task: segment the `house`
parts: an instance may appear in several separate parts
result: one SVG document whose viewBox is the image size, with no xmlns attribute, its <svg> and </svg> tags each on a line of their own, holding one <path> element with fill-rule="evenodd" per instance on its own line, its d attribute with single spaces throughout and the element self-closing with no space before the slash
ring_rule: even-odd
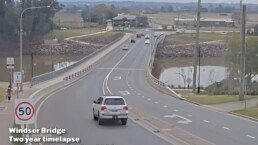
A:
<svg viewBox="0 0 258 145">
<path fill-rule="evenodd" d="M 233 20 L 228 18 L 221 19 L 213 18 L 201 18 L 200 21 L 200 27 L 235 27 L 235 24 Z M 174 24 L 177 26 L 196 26 L 196 19 L 194 18 L 189 18 L 183 19 L 175 18 L 174 20 Z"/>
<path fill-rule="evenodd" d="M 118 25 L 123 26 L 130 26 L 128 25 L 133 26 L 137 25 L 136 24 L 136 16 L 132 15 L 124 14 L 118 14 L 118 16 L 114 17 L 113 20 L 113 25 L 116 26 L 120 26 Z"/>
</svg>

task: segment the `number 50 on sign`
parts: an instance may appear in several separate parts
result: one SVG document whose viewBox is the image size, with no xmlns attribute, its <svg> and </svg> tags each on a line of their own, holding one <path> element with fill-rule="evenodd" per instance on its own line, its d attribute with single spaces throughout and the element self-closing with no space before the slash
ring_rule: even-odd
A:
<svg viewBox="0 0 258 145">
<path fill-rule="evenodd" d="M 18 124 L 33 124 L 34 122 L 35 111 L 33 101 L 32 99 L 16 99 L 15 102 L 15 123 Z"/>
</svg>

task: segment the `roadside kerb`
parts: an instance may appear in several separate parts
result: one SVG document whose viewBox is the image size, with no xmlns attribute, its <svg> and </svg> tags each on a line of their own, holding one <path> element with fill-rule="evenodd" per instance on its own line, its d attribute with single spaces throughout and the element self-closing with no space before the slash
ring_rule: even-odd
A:
<svg viewBox="0 0 258 145">
<path fill-rule="evenodd" d="M 130 116 L 129 116 L 131 120 L 148 130 L 154 134 L 160 137 L 170 143 L 174 145 L 213 145 L 215 144 L 211 143 L 210 142 L 203 139 L 181 129 L 176 127 L 175 125 L 172 125 L 168 123 L 157 118 L 142 112 L 135 108 L 131 108 L 133 109 L 130 109 Z"/>
<path fill-rule="evenodd" d="M 258 119 L 248 116 L 240 114 L 233 112 L 227 112 L 230 114 L 238 116 L 252 120 L 258 122 Z"/>
<path fill-rule="evenodd" d="M 95 51 L 87 56 L 86 56 L 77 62 L 69 66 L 64 68 L 57 71 L 46 73 L 32 78 L 31 82 L 31 86 L 32 86 L 42 83 L 46 81 L 48 81 L 59 76 L 72 69 L 78 66 L 84 62 L 94 57 L 98 54 L 105 50 L 114 44 L 119 41 L 123 38 L 124 34 L 122 36 L 115 40 L 103 47 Z"/>
<path fill-rule="evenodd" d="M 45 97 L 46 97 L 52 93 L 61 89 L 65 87 L 74 83 L 79 80 L 93 70 L 94 66 L 95 65 L 99 63 L 102 59 L 114 49 L 118 47 L 115 46 L 108 49 L 104 51 L 106 52 L 102 52 L 102 55 L 98 54 L 99 55 L 100 55 L 96 61 L 95 62 L 93 61 L 92 65 L 89 66 L 76 72 L 77 73 L 72 73 L 72 74 L 64 78 L 61 81 L 57 79 L 55 83 L 54 82 L 53 84 L 54 80 L 50 80 L 53 82 L 49 84 L 51 85 L 46 85 L 31 95 L 30 98 L 32 98 L 34 100 L 35 106 L 37 106 L 37 104 L 45 99 Z M 117 44 L 119 46 L 130 38 L 131 34 L 126 34 L 126 37 L 125 35 L 124 40 Z M 68 77 L 74 78 L 73 79 L 67 80 L 64 79 Z M 26 126 L 29 127 L 33 128 L 34 127 L 30 125 Z M 95 57 L 97 57 L 96 55 Z M 36 108 L 38 107 L 34 107 Z"/>
</svg>

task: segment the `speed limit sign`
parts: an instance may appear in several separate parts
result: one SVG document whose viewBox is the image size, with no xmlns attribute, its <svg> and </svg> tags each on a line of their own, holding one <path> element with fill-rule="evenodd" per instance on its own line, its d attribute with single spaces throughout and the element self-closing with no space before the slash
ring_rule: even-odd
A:
<svg viewBox="0 0 258 145">
<path fill-rule="evenodd" d="M 18 124 L 33 124 L 34 122 L 35 109 L 34 107 L 33 100 L 31 99 L 16 99 L 15 102 L 15 123 Z"/>
</svg>

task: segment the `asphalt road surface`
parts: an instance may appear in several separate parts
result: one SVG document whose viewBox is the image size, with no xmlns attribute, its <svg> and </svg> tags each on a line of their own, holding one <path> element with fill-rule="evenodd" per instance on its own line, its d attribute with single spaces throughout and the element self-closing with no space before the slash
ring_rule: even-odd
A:
<svg viewBox="0 0 258 145">
<path fill-rule="evenodd" d="M 128 40 L 129 50 L 123 51 L 121 47 L 109 54 L 105 59 L 95 70 L 73 85 L 58 92 L 44 102 L 38 114 L 38 127 L 57 127 L 64 128 L 68 130 L 67 136 L 74 136 L 82 138 L 81 144 L 88 145 L 153 145 L 167 145 L 168 143 L 159 138 L 152 133 L 137 125 L 132 120 L 128 120 L 127 126 L 122 126 L 117 122 L 107 122 L 104 126 L 100 126 L 93 120 L 92 113 L 92 102 L 102 95 L 120 95 L 124 96 L 129 106 L 140 110 L 189 132 L 209 142 L 219 145 L 258 145 L 258 123 L 245 119 L 199 106 L 165 95 L 154 89 L 145 81 L 144 72 L 145 67 L 148 62 L 151 52 L 151 45 L 144 44 L 144 38 L 136 39 L 136 44 L 130 44 Z"/>
</svg>

